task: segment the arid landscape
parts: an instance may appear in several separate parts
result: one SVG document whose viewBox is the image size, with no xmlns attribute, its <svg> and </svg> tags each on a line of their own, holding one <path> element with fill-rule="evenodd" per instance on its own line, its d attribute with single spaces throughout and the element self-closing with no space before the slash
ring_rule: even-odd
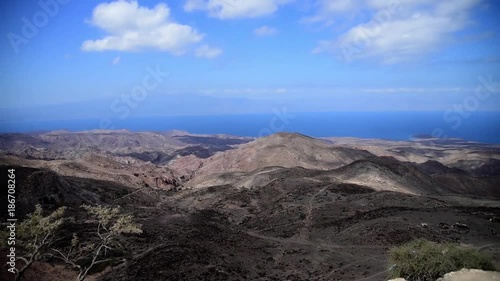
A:
<svg viewBox="0 0 500 281">
<path fill-rule="evenodd" d="M 0 62 L 0 183 L 5 187 L 0 195 L 0 281 L 500 281 L 500 0 L 431 1 L 427 0 L 188 0 L 174 1 L 152 0 L 1 0 L 0 5 Z"/>
<path fill-rule="evenodd" d="M 77 217 L 81 204 L 119 206 L 142 224 L 143 234 L 130 236 L 126 243 L 123 259 L 93 272 L 89 280 L 351 280 L 387 280 L 388 249 L 419 237 L 438 242 L 454 242 L 491 254 L 497 266 L 500 262 L 500 146 L 464 141 L 456 139 L 444 140 L 424 138 L 405 141 L 347 138 L 314 138 L 294 133 L 280 133 L 257 139 L 223 135 L 195 135 L 179 131 L 164 132 L 96 131 L 77 132 L 55 131 L 41 133 L 0 135 L 0 162 L 3 175 L 9 169 L 16 168 L 17 186 L 17 210 L 20 218 L 34 211 L 36 204 L 41 204 L 45 211 L 68 205 L 69 212 Z M 35 263 L 26 273 L 26 280 L 71 280 L 77 274 L 57 260 L 46 259 Z M 9 273 L 3 271 L 1 280 L 13 280 Z M 83 225 L 75 231 L 85 233 Z M 2 222 L 7 216 L 2 212 Z"/>
</svg>

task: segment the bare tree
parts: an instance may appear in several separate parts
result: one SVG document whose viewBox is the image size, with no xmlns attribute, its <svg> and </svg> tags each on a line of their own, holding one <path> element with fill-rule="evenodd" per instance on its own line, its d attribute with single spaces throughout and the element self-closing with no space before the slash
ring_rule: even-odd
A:
<svg viewBox="0 0 500 281">
<path fill-rule="evenodd" d="M 86 239 L 83 242 L 75 233 L 68 249 L 64 250 L 54 249 L 52 250 L 57 253 L 58 257 L 75 269 L 79 271 L 77 278 L 78 281 L 84 280 L 87 276 L 89 272 L 95 265 L 110 261 L 106 256 L 107 251 L 117 244 L 117 239 L 123 236 L 123 234 L 137 234 L 142 233 L 141 225 L 134 222 L 131 215 L 122 214 L 118 207 L 95 206 L 81 205 L 86 210 L 90 217 L 97 225 L 94 231 L 95 239 Z"/>
</svg>

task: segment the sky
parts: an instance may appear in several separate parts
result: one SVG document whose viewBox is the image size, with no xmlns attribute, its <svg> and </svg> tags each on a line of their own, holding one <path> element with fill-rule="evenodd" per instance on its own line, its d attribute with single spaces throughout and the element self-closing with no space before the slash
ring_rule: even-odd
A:
<svg viewBox="0 0 500 281">
<path fill-rule="evenodd" d="M 0 121 L 25 120 L 49 120 L 113 117 L 205 115 L 249 113 L 270 113 L 279 108 L 294 112 L 379 111 L 500 111 L 500 3 L 492 0 L 355 0 L 192 0 L 164 1 L 28 0 L 24 1 L 2 0 L 1 5 L 0 76 Z"/>
</svg>

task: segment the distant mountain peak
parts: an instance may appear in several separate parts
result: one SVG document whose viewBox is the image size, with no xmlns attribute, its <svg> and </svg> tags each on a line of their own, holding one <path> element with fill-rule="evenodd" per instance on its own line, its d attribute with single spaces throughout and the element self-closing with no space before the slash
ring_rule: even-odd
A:
<svg viewBox="0 0 500 281">
<path fill-rule="evenodd" d="M 267 138 L 271 139 L 276 138 L 298 138 L 302 138 L 307 139 L 314 140 L 314 138 L 300 133 L 294 132 L 279 132 L 272 135 L 265 137 L 264 138 L 264 139 Z"/>
<path fill-rule="evenodd" d="M 175 136 L 181 136 L 192 135 L 189 132 L 181 130 L 170 130 L 165 133 L 166 135 Z"/>
</svg>

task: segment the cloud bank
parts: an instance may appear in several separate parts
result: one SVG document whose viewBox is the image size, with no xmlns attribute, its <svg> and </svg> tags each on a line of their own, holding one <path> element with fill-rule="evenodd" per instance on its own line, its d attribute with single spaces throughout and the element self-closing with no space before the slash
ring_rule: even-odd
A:
<svg viewBox="0 0 500 281">
<path fill-rule="evenodd" d="M 131 51 L 154 50 L 168 52 L 174 55 L 181 55 L 187 52 L 191 46 L 202 41 L 204 36 L 191 26 L 177 23 L 171 19 L 169 7 L 163 3 L 158 4 L 153 8 L 139 6 L 138 1 L 127 1 L 121 0 L 113 2 L 98 4 L 94 9 L 89 23 L 106 32 L 106 36 L 97 40 L 85 40 L 80 48 L 84 51 L 106 51 L 110 50 L 121 51 Z"/>
<path fill-rule="evenodd" d="M 471 24 L 471 11 L 481 4 L 482 0 L 431 1 L 427 0 L 395 0 L 391 1 L 371 0 L 350 1 L 346 0 L 321 0 L 316 3 L 318 11 L 313 15 L 301 21 L 311 23 L 323 23 L 327 25 L 335 23 L 335 19 L 346 21 L 357 19 L 363 15 L 371 15 L 367 21 L 359 20 L 333 40 L 320 40 L 312 53 L 332 53 L 347 60 L 364 59 L 378 59 L 385 63 L 394 63 L 415 60 L 429 53 L 435 52 L 450 42 L 455 34 Z M 341 18 L 347 14 L 350 18 Z"/>
<path fill-rule="evenodd" d="M 184 6 L 184 10 L 190 12 L 198 10 L 206 11 L 210 17 L 224 19 L 256 18 L 270 15 L 276 12 L 280 6 L 290 2 L 289 0 L 188 0 Z"/>
</svg>

